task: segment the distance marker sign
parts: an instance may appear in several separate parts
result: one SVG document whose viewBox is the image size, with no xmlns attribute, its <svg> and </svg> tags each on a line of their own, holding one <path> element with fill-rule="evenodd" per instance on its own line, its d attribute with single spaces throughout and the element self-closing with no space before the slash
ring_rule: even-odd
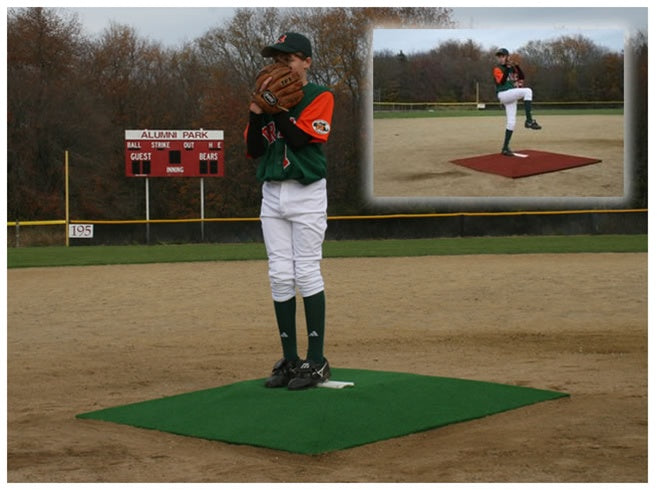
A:
<svg viewBox="0 0 657 490">
<path fill-rule="evenodd" d="M 127 177 L 224 177 L 224 132 L 220 130 L 143 130 L 125 130 L 125 171 Z"/>
</svg>

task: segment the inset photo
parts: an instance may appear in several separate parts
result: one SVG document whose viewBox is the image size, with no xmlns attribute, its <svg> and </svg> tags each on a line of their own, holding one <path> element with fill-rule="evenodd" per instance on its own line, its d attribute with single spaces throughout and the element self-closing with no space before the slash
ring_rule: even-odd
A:
<svg viewBox="0 0 657 490">
<path fill-rule="evenodd" d="M 622 197 L 624 193 L 624 31 L 620 29 L 516 29 L 502 34 L 496 29 L 387 29 L 373 29 L 373 111 L 372 188 L 374 197 L 570 197 Z"/>
</svg>

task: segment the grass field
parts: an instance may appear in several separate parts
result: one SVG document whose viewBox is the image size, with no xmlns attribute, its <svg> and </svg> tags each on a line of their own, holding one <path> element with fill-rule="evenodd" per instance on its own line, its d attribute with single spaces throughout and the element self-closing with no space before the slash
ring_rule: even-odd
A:
<svg viewBox="0 0 657 490">
<path fill-rule="evenodd" d="M 583 236 L 537 236 L 460 238 L 348 241 L 328 241 L 324 243 L 324 257 L 385 257 L 441 255 L 491 254 L 633 252 L 647 252 L 648 242 L 647 235 L 587 235 Z M 267 259 L 263 243 L 245 243 L 241 244 L 206 244 L 113 246 L 7 248 L 7 268 L 154 263 L 232 260 L 262 260 Z"/>
<path fill-rule="evenodd" d="M 450 117 L 477 117 L 494 115 L 498 112 L 494 109 L 486 110 L 462 109 L 441 109 L 437 110 L 395 111 L 376 111 L 372 114 L 374 119 L 398 119 L 421 118 Z M 535 113 L 543 116 L 554 115 L 566 115 L 570 116 L 585 115 L 623 115 L 623 108 L 561 109 L 542 108 L 538 103 L 534 110 Z M 503 114 L 503 109 L 499 107 L 499 112 Z"/>
</svg>

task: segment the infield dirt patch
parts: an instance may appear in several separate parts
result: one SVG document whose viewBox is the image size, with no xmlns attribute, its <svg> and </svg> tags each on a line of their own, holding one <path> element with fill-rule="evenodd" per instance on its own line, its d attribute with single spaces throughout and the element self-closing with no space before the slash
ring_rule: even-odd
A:
<svg viewBox="0 0 657 490">
<path fill-rule="evenodd" d="M 622 197 L 624 193 L 624 164 L 623 115 L 610 115 L 536 116 L 544 129 L 537 131 L 529 130 L 518 124 L 512 139 L 511 147 L 567 154 L 603 160 L 599 164 L 514 180 L 469 169 L 453 164 L 453 160 L 494 153 L 501 150 L 504 133 L 505 117 L 501 111 L 498 116 L 417 118 L 409 119 L 375 119 L 373 126 L 373 197 Z"/>
<path fill-rule="evenodd" d="M 609 254 L 466 256 L 325 260 L 323 267 L 327 288 L 327 356 L 335 367 L 385 370 L 497 382 L 569 392 L 569 398 L 538 404 L 477 420 L 319 456 L 309 456 L 203 440 L 96 421 L 74 419 L 77 413 L 267 376 L 280 351 L 268 285 L 266 261 L 17 269 L 8 270 L 7 468 L 9 482 L 559 482 L 647 482 L 647 254 Z M 303 313 L 299 312 L 299 329 L 303 354 Z"/>
</svg>

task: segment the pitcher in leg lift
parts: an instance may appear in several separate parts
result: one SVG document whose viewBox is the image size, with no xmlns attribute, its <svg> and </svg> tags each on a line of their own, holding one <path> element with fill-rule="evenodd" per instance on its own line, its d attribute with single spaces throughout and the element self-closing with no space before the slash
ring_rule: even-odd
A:
<svg viewBox="0 0 657 490">
<path fill-rule="evenodd" d="M 496 86 L 496 92 L 501 104 L 504 106 L 506 114 L 506 127 L 503 146 L 501 153 L 506 156 L 514 156 L 514 152 L 510 149 L 510 142 L 516 123 L 517 101 L 523 99 L 526 119 L 525 122 L 525 128 L 539 130 L 542 128 L 532 116 L 532 104 L 533 92 L 531 88 L 524 86 L 525 75 L 519 65 L 511 60 L 509 52 L 506 48 L 499 48 L 495 54 L 497 59 L 497 64 L 493 70 L 493 75 Z"/>
</svg>

